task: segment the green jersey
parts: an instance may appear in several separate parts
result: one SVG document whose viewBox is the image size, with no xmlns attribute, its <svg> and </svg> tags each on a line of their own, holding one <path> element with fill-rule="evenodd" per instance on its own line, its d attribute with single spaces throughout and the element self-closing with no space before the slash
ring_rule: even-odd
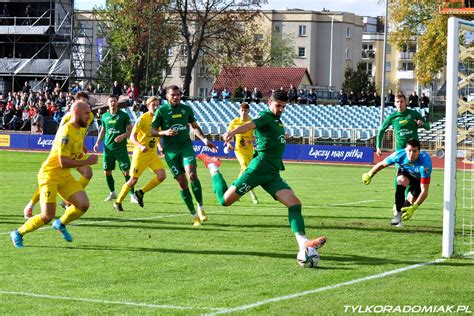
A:
<svg viewBox="0 0 474 316">
<path fill-rule="evenodd" d="M 189 136 L 190 129 L 189 124 L 196 121 L 194 115 L 193 110 L 188 106 L 181 103 L 174 107 L 167 103 L 160 106 L 155 112 L 154 118 L 151 126 L 155 129 L 167 130 L 172 129 L 178 133 L 174 136 L 162 136 L 163 142 L 163 147 L 164 151 L 177 151 L 185 147 L 192 147 L 192 143 Z"/>
<path fill-rule="evenodd" d="M 127 138 L 118 143 L 114 141 L 116 137 L 127 132 L 127 126 L 131 125 L 129 115 L 122 111 L 123 110 L 118 110 L 115 114 L 111 114 L 109 111 L 103 114 L 101 118 L 101 125 L 105 130 L 104 147 L 110 150 L 118 150 L 126 148 L 127 144 Z"/>
<path fill-rule="evenodd" d="M 429 123 L 424 121 L 420 113 L 414 110 L 407 109 L 403 112 L 395 111 L 386 118 L 379 130 L 377 136 L 377 148 L 381 148 L 382 141 L 384 133 L 390 125 L 394 127 L 396 142 L 396 150 L 404 149 L 408 140 L 412 138 L 418 140 L 418 126 L 416 122 L 418 119 L 424 122 L 423 128 L 429 130 L 430 128 Z"/>
<path fill-rule="evenodd" d="M 284 169 L 282 159 L 286 143 L 284 126 L 279 116 L 274 115 L 269 109 L 260 113 L 258 117 L 251 121 L 256 125 L 255 133 L 256 142 L 255 157 L 251 162 L 249 168 L 252 167 L 262 172 L 272 172 L 274 173 Z"/>
</svg>

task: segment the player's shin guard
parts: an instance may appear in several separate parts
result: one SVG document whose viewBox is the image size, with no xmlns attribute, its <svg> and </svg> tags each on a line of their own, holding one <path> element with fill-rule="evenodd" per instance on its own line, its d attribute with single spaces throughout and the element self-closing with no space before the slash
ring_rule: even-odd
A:
<svg viewBox="0 0 474 316">
<path fill-rule="evenodd" d="M 405 202 L 405 191 L 406 187 L 401 185 L 397 185 L 397 188 L 395 194 L 395 201 L 397 212 L 401 212 L 401 208 L 402 208 Z"/>
<path fill-rule="evenodd" d="M 202 189 L 200 181 L 198 179 L 192 182 L 191 183 L 191 188 L 194 196 L 199 205 L 203 205 L 203 202 Z"/>
<path fill-rule="evenodd" d="M 45 225 L 40 215 L 36 215 L 26 221 L 18 230 L 18 231 L 22 236 L 27 233 L 36 230 L 41 227 Z"/>
<path fill-rule="evenodd" d="M 39 186 L 35 191 L 31 198 L 31 202 L 33 206 L 34 205 L 40 200 L 40 191 Z"/>
<path fill-rule="evenodd" d="M 128 182 L 131 177 L 128 175 L 124 175 L 125 179 L 125 182 Z M 130 189 L 130 193 L 133 194 L 134 192 L 134 187 L 131 187 Z"/>
<path fill-rule="evenodd" d="M 216 195 L 218 201 L 222 206 L 226 206 L 225 204 L 224 195 L 228 188 L 228 187 L 225 180 L 220 172 L 216 172 L 212 177 L 213 188 Z"/>
<path fill-rule="evenodd" d="M 301 211 L 301 205 L 293 205 L 288 208 L 288 217 L 291 229 L 293 233 L 297 233 L 299 232 L 303 234 L 305 234 L 305 226 L 303 217 Z"/>
<path fill-rule="evenodd" d="M 112 175 L 107 175 L 106 178 L 107 185 L 109 189 L 110 192 L 114 192 L 115 190 L 115 186 L 114 179 Z"/>
<path fill-rule="evenodd" d="M 155 175 L 154 177 L 150 179 L 150 180 L 141 190 L 145 193 L 149 191 L 150 191 L 161 183 Z"/>
<path fill-rule="evenodd" d="M 90 181 L 91 180 L 87 178 L 81 175 L 81 176 L 78 181 L 84 189 L 85 187 L 86 189 L 87 184 L 88 185 Z"/>
<path fill-rule="evenodd" d="M 128 183 L 124 183 L 119 194 L 117 198 L 116 203 L 122 203 L 125 198 L 127 194 L 130 190 L 130 187 L 126 184 Z"/>
<path fill-rule="evenodd" d="M 191 193 L 189 189 L 190 188 L 183 190 L 180 191 L 180 193 L 181 197 L 191 214 L 194 215 L 196 214 L 196 210 L 195 210 Z"/>
<path fill-rule="evenodd" d="M 72 203 L 66 210 L 64 214 L 60 217 L 60 220 L 62 224 L 66 225 L 84 215 L 85 213 L 80 210 L 75 206 Z"/>
</svg>

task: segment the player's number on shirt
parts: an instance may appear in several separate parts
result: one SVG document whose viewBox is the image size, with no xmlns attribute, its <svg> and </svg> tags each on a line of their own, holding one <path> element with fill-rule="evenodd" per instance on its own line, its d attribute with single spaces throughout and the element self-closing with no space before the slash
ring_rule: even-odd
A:
<svg viewBox="0 0 474 316">
<path fill-rule="evenodd" d="M 177 175 L 179 174 L 179 172 L 177 168 L 175 167 L 177 166 L 172 166 L 171 168 L 174 174 Z"/>
<path fill-rule="evenodd" d="M 238 189 L 239 193 L 243 193 L 244 194 L 251 190 L 251 186 L 245 183 L 242 183 L 241 187 Z"/>
</svg>

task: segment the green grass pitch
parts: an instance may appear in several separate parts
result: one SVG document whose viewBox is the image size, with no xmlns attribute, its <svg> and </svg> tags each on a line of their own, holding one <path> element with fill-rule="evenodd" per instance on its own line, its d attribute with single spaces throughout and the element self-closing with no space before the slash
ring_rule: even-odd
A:
<svg viewBox="0 0 474 316">
<path fill-rule="evenodd" d="M 23 209 L 37 185 L 36 174 L 47 154 L 0 151 L 0 250 L 0 314 L 42 314 L 46 315 L 87 314 L 169 314 L 189 315 L 227 313 L 246 315 L 262 314 L 285 315 L 344 315 L 345 306 L 400 305 L 467 305 L 474 311 L 474 264 L 472 260 L 456 258 L 384 276 L 382 273 L 432 261 L 441 257 L 443 174 L 439 169 L 433 172 L 430 195 L 412 219 L 401 229 L 389 226 L 393 198 L 393 169 L 384 170 L 375 177 L 369 187 L 361 184 L 361 175 L 368 167 L 288 163 L 282 175 L 301 199 L 308 237 L 327 235 L 328 243 L 320 250 L 321 260 L 317 269 L 302 269 L 296 263 L 297 246 L 287 221 L 287 210 L 259 188 L 256 192 L 261 204 L 253 205 L 249 196 L 245 196 L 233 206 L 225 208 L 218 205 L 212 191 L 211 180 L 207 171 L 199 164 L 198 173 L 202 183 L 209 222 L 198 228 L 193 228 L 191 217 L 179 197 L 178 186 L 168 171 L 166 181 L 145 196 L 145 205 L 143 209 L 125 199 L 123 213 L 114 212 L 111 203 L 103 201 L 108 192 L 100 163 L 94 166 L 94 177 L 86 190 L 92 206 L 85 216 L 68 227 L 75 240 L 67 244 L 50 226 L 25 236 L 25 249 L 14 249 L 8 234 L 23 223 Z M 234 161 L 224 161 L 221 169 L 229 184 L 238 174 L 238 164 Z M 124 178 L 115 170 L 116 191 L 120 190 Z M 146 172 L 139 186 L 149 179 L 151 172 Z M 373 279 L 361 279 L 370 276 L 379 276 Z M 58 207 L 57 216 L 64 211 Z"/>
</svg>

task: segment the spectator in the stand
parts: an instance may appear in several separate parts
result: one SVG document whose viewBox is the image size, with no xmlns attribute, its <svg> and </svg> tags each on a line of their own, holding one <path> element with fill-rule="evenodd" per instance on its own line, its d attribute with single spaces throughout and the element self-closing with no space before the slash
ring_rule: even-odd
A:
<svg viewBox="0 0 474 316">
<path fill-rule="evenodd" d="M 147 96 L 158 96 L 160 92 L 158 92 L 160 91 L 156 89 L 154 85 L 151 85 L 151 86 L 147 93 Z"/>
<path fill-rule="evenodd" d="M 25 131 L 31 130 L 31 118 L 30 114 L 29 107 L 25 107 L 23 110 L 22 115 L 22 124 L 20 128 L 20 130 Z"/>
<path fill-rule="evenodd" d="M 250 103 L 251 101 L 251 92 L 247 89 L 249 88 L 245 87 L 244 88 L 242 92 L 241 97 L 244 103 L 245 102 Z"/>
<path fill-rule="evenodd" d="M 309 104 L 313 104 L 313 105 L 317 104 L 317 95 L 314 88 L 312 88 L 308 93 L 306 97 L 307 99 L 307 103 Z"/>
<path fill-rule="evenodd" d="M 13 103 L 8 102 L 5 109 L 3 113 L 2 120 L 2 129 L 8 129 L 8 124 L 11 120 L 13 117 L 15 109 Z"/>
<path fill-rule="evenodd" d="M 222 100 L 226 101 L 230 99 L 231 95 L 231 93 L 228 89 L 227 87 L 224 87 L 223 91 L 221 92 L 221 96 Z"/>
<path fill-rule="evenodd" d="M 408 104 L 411 108 L 418 107 L 418 104 L 419 98 L 416 92 L 417 91 L 413 91 L 411 95 L 409 97 L 409 104 Z"/>
<path fill-rule="evenodd" d="M 140 103 L 139 107 L 139 111 L 142 113 L 146 113 L 148 110 L 147 106 L 145 102 L 145 100 L 142 100 Z"/>
<path fill-rule="evenodd" d="M 8 25 L 9 24 L 9 20 L 7 18 L 10 16 L 8 8 L 8 4 L 7 6 L 6 2 L 3 6 L 1 13 L 2 20 L 2 24 L 4 25 Z"/>
<path fill-rule="evenodd" d="M 251 95 L 251 97 L 252 101 L 258 104 L 262 98 L 263 97 L 261 92 L 259 91 L 257 87 L 254 87 L 254 89 Z"/>
<path fill-rule="evenodd" d="M 422 95 L 420 99 L 420 107 L 423 108 L 429 108 L 429 104 L 430 102 L 429 98 L 424 94 L 426 93 L 422 93 Z"/>
<path fill-rule="evenodd" d="M 38 104 L 38 110 L 39 114 L 40 114 L 44 117 L 48 116 L 48 112 L 46 104 L 42 101 L 39 101 Z"/>
<path fill-rule="evenodd" d="M 43 133 L 44 118 L 37 108 L 34 108 L 34 112 L 35 112 L 31 122 L 32 126 L 34 126 L 37 133 Z"/>
<path fill-rule="evenodd" d="M 286 92 L 283 86 L 282 85 L 279 89 L 279 91 L 286 93 Z M 272 90 L 273 92 L 273 89 Z"/>
<path fill-rule="evenodd" d="M 211 99 L 215 101 L 219 100 L 219 92 L 217 90 L 213 89 L 212 89 L 210 93 L 210 95 Z"/>
<path fill-rule="evenodd" d="M 162 100 L 166 100 L 166 89 L 161 85 L 159 89 L 159 95 L 161 99 Z"/>
<path fill-rule="evenodd" d="M 390 88 L 385 98 L 385 102 L 386 106 L 394 106 L 395 104 L 395 96 Z"/>
<path fill-rule="evenodd" d="M 13 102 L 14 99 L 14 95 L 13 97 L 12 92 L 8 92 L 8 94 L 5 100 L 5 101 L 9 102 Z"/>
<path fill-rule="evenodd" d="M 25 25 L 31 25 L 31 21 L 30 16 L 32 10 L 31 9 L 31 5 L 28 3 L 25 8 L 25 13 L 24 13 L 26 18 L 24 22 Z"/>
<path fill-rule="evenodd" d="M 93 84 L 88 84 L 85 90 L 86 93 L 92 93 L 94 90 L 93 86 L 91 85 Z"/>
<path fill-rule="evenodd" d="M 92 91 L 95 93 L 104 93 L 104 90 L 102 86 L 98 83 L 97 82 L 96 88 Z"/>
<path fill-rule="evenodd" d="M 288 102 L 291 103 L 295 103 L 297 100 L 297 89 L 291 84 L 289 89 L 287 93 L 288 98 Z"/>
<path fill-rule="evenodd" d="M 348 97 L 346 93 L 342 90 L 340 90 L 339 95 L 339 104 L 342 105 L 347 105 L 348 103 Z"/>
<path fill-rule="evenodd" d="M 28 81 L 26 81 L 25 80 L 24 85 L 22 89 L 22 93 L 23 92 L 29 93 L 31 89 L 31 86 L 30 86 Z"/>
<path fill-rule="evenodd" d="M 374 106 L 381 106 L 381 98 L 376 91 L 375 93 L 374 91 L 373 96 L 373 101 L 372 101 Z"/>
<path fill-rule="evenodd" d="M 43 92 L 47 93 L 48 95 L 52 95 L 54 88 L 53 82 L 52 82 L 50 77 L 47 77 L 43 86 Z"/>
<path fill-rule="evenodd" d="M 138 87 L 137 88 L 133 82 L 130 85 L 129 89 L 128 87 L 127 93 L 129 101 L 129 106 L 133 106 L 133 103 L 138 100 L 139 96 L 139 92 Z"/>
<path fill-rule="evenodd" d="M 61 120 L 64 115 L 64 113 L 61 107 L 57 107 L 56 109 L 55 107 L 55 111 L 52 116 L 53 117 L 53 121 L 58 125 L 60 124 Z"/>
<path fill-rule="evenodd" d="M 58 106 L 58 107 L 62 108 L 66 106 L 66 98 L 63 92 L 60 92 L 58 96 L 55 100 L 55 102 Z"/>
<path fill-rule="evenodd" d="M 62 89 L 59 82 L 58 81 L 55 85 L 54 92 L 57 96 L 58 95 L 62 92 Z"/>
<path fill-rule="evenodd" d="M 364 106 L 368 105 L 368 97 L 366 92 L 362 90 L 361 95 L 359 99 L 359 102 L 357 102 L 361 105 L 365 105 Z"/>
<path fill-rule="evenodd" d="M 80 82 L 76 82 L 74 86 L 71 90 L 72 93 L 75 94 L 78 92 L 82 91 L 82 89 L 79 83 Z"/>
<path fill-rule="evenodd" d="M 304 89 L 300 89 L 297 94 L 297 98 L 298 104 L 303 105 L 303 104 L 307 104 L 307 97 L 306 93 Z"/>
<path fill-rule="evenodd" d="M 118 81 L 114 81 L 112 88 L 110 93 L 118 98 L 121 94 L 122 96 L 122 88 Z"/>
<path fill-rule="evenodd" d="M 358 105 L 358 98 L 356 94 L 352 91 L 351 91 L 348 97 L 348 101 L 349 105 L 353 106 L 354 105 Z"/>
<path fill-rule="evenodd" d="M 22 123 L 22 119 L 23 115 L 22 105 L 17 105 L 15 109 L 12 110 L 12 114 L 13 114 L 9 122 L 8 123 L 8 129 L 13 130 L 17 130 L 21 127 Z"/>
</svg>

